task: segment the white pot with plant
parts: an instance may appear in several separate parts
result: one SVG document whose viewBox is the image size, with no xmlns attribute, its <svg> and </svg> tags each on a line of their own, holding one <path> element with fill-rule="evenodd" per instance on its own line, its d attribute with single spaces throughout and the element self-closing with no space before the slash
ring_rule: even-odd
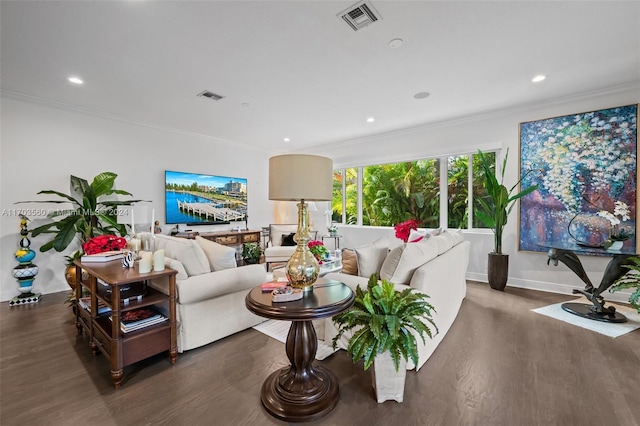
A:
<svg viewBox="0 0 640 426">
<path fill-rule="evenodd" d="M 338 333 L 332 341 L 335 350 L 338 341 L 345 332 L 353 330 L 347 349 L 354 362 L 364 359 L 364 369 L 374 366 L 372 377 L 378 403 L 390 400 L 403 401 L 406 367 L 406 363 L 410 358 L 414 365 L 418 365 L 418 354 L 416 334 L 425 342 L 425 335 L 431 338 L 436 333 L 432 333 L 430 326 L 437 332 L 437 328 L 432 318 L 433 306 L 427 302 L 429 296 L 409 288 L 400 291 L 384 279 L 378 284 L 377 275 L 372 273 L 365 292 L 358 286 L 356 290 L 354 305 L 347 311 L 334 317 L 334 321 L 338 327 Z"/>
</svg>

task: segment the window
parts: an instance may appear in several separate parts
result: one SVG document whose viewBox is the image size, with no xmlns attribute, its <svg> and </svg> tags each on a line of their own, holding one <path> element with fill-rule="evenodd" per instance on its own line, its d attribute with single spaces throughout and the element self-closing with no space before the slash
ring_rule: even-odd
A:
<svg viewBox="0 0 640 426">
<path fill-rule="evenodd" d="M 468 228 L 468 206 L 469 156 L 465 155 L 459 155 L 461 156 L 449 157 L 447 163 L 447 198 L 448 202 L 447 219 L 447 226 L 450 228 Z"/>
<path fill-rule="evenodd" d="M 481 222 L 475 213 L 477 211 L 479 204 L 477 200 L 484 199 L 490 206 L 492 202 L 488 197 L 488 193 L 486 189 L 482 184 L 482 180 L 484 179 L 484 173 L 480 165 L 479 156 L 475 153 L 472 157 L 473 170 L 472 174 L 473 178 L 473 215 L 472 228 L 488 228 L 482 221 Z M 486 159 L 493 165 L 492 170 L 495 174 L 496 170 L 496 152 L 485 152 L 484 154 Z"/>
<path fill-rule="evenodd" d="M 366 226 L 391 226 L 409 219 L 417 219 L 424 228 L 437 228 L 442 224 L 450 228 L 485 228 L 473 212 L 472 220 L 469 219 L 469 205 L 478 206 L 477 199 L 486 196 L 486 189 L 481 185 L 482 170 L 479 166 L 477 154 L 435 158 L 335 170 L 334 175 L 332 210 L 332 221 L 353 225 L 359 223 Z M 486 152 L 486 156 L 495 163 L 496 152 Z M 441 182 L 440 176 L 446 172 L 446 182 Z M 445 198 L 441 200 L 441 193 Z"/>
</svg>

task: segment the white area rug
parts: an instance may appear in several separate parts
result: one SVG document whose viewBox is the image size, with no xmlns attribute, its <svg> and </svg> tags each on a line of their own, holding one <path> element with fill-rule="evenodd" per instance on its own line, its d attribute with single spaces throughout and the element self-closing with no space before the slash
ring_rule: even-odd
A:
<svg viewBox="0 0 640 426">
<path fill-rule="evenodd" d="M 290 328 L 291 322 L 289 321 L 269 320 L 253 327 L 256 330 L 283 343 L 285 343 Z M 337 351 L 338 349 L 334 350 L 331 345 L 326 344 L 323 340 L 318 340 L 318 346 L 316 354 L 316 360 L 323 360 Z"/>
<path fill-rule="evenodd" d="M 623 314 L 627 317 L 628 321 L 624 323 L 608 323 L 584 318 L 565 311 L 560 306 L 566 302 L 592 304 L 585 297 L 580 298 L 535 309 L 531 311 L 541 314 L 587 329 L 615 338 L 640 328 L 640 316 L 635 309 L 630 307 L 608 302 L 605 303 L 605 307 L 611 305 L 615 307 L 617 312 Z"/>
</svg>

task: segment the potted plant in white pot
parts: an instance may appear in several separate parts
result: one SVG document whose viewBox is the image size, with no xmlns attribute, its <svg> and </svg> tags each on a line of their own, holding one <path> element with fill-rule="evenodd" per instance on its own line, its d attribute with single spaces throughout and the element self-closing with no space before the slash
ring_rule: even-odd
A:
<svg viewBox="0 0 640 426">
<path fill-rule="evenodd" d="M 537 189 L 538 185 L 531 186 L 514 193 L 522 180 L 522 178 L 508 190 L 504 184 L 504 177 L 508 156 L 508 148 L 502 164 L 500 181 L 498 181 L 495 171 L 495 166 L 479 149 L 478 154 L 483 172 L 484 186 L 486 188 L 489 201 L 479 198 L 477 200 L 480 206 L 476 213 L 479 219 L 494 232 L 494 251 L 488 254 L 488 280 L 491 288 L 502 291 L 506 286 L 508 275 L 509 256 L 502 253 L 502 239 L 504 229 L 507 223 L 508 217 L 517 200 Z"/>
<path fill-rule="evenodd" d="M 332 318 L 338 327 L 338 333 L 332 341 L 335 350 L 338 341 L 345 332 L 353 329 L 353 334 L 348 343 L 347 352 L 351 355 L 354 363 L 363 358 L 365 371 L 374 364 L 373 375 L 373 383 L 379 403 L 391 399 L 402 402 L 404 393 L 404 385 L 406 373 L 406 363 L 410 358 L 414 364 L 418 366 L 418 350 L 415 333 L 425 342 L 425 333 L 430 339 L 434 335 L 429 325 L 433 327 L 437 334 L 437 328 L 432 318 L 433 306 L 426 302 L 429 296 L 408 288 L 401 291 L 395 290 L 394 285 L 384 280 L 378 283 L 377 274 L 371 274 L 366 291 L 357 286 L 354 304 L 349 310 Z"/>
</svg>

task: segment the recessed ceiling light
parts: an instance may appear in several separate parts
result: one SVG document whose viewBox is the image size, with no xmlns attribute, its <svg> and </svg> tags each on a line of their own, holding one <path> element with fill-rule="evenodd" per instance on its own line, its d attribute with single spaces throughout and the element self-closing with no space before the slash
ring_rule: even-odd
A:
<svg viewBox="0 0 640 426">
<path fill-rule="evenodd" d="M 397 39 L 393 39 L 389 42 L 389 46 L 392 48 L 398 48 L 402 46 L 403 44 L 403 40 L 399 38 L 395 38 Z"/>
<path fill-rule="evenodd" d="M 282 140 L 285 142 L 290 142 L 290 138 L 286 137 Z"/>
<path fill-rule="evenodd" d="M 83 79 L 82 81 L 79 77 L 73 76 L 72 76 L 68 78 L 68 81 L 74 84 L 79 84 L 77 85 L 83 84 Z"/>
<path fill-rule="evenodd" d="M 375 118 L 373 117 L 368 117 L 366 120 L 367 123 L 373 123 L 375 120 Z"/>
<path fill-rule="evenodd" d="M 546 79 L 546 76 L 544 75 L 536 75 L 531 81 L 535 83 L 540 82 Z"/>
<path fill-rule="evenodd" d="M 415 99 L 422 99 L 426 98 L 430 96 L 430 93 L 428 92 L 418 92 L 420 93 L 416 93 L 414 96 Z"/>
</svg>

